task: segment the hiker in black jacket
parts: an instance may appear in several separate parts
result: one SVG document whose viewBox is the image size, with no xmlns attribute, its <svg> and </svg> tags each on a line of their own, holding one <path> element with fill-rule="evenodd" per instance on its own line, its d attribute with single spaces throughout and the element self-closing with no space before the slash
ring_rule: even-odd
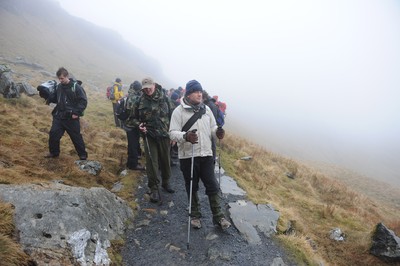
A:
<svg viewBox="0 0 400 266">
<path fill-rule="evenodd" d="M 49 135 L 49 152 L 44 158 L 55 158 L 59 156 L 60 152 L 60 140 L 66 130 L 71 139 L 78 154 L 80 160 L 87 160 L 87 154 L 84 141 L 80 131 L 80 122 L 79 117 L 83 115 L 83 113 L 87 106 L 87 98 L 83 88 L 79 85 L 77 81 L 70 80 L 68 71 L 61 66 L 56 73 L 57 76 L 60 82 L 53 93 L 49 97 L 47 100 L 47 104 L 52 103 L 57 103 L 56 107 L 52 110 L 53 119 L 52 126 Z"/>
</svg>

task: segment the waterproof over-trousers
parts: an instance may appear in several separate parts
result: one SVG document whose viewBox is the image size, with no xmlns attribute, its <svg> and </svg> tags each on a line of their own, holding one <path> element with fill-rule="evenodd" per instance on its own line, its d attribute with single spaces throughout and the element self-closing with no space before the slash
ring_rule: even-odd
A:
<svg viewBox="0 0 400 266">
<path fill-rule="evenodd" d="M 160 168 L 161 174 L 162 186 L 165 187 L 169 185 L 169 180 L 171 175 L 170 158 L 170 142 L 169 138 L 159 138 L 156 140 L 146 134 L 144 137 L 145 144 L 146 164 L 146 171 L 148 179 L 148 186 L 151 191 L 157 191 L 159 183 L 158 175 L 158 171 Z M 150 155 L 149 152 L 148 147 L 150 150 Z M 146 145 L 148 141 L 148 146 Z"/>
<path fill-rule="evenodd" d="M 57 156 L 60 154 L 60 141 L 66 130 L 71 140 L 80 158 L 81 157 L 87 157 L 87 153 L 85 148 L 85 144 L 82 136 L 80 132 L 80 119 L 61 119 L 53 117 L 52 127 L 49 133 L 49 150 L 50 154 Z"/>
<path fill-rule="evenodd" d="M 122 123 L 121 122 L 118 118 L 116 114 L 118 105 L 118 103 L 112 103 L 113 110 L 115 123 L 116 127 L 122 127 Z"/>
<path fill-rule="evenodd" d="M 193 177 L 192 190 L 191 217 L 201 218 L 201 215 L 199 199 L 197 193 L 199 189 L 199 180 L 201 179 L 205 187 L 205 192 L 208 197 L 210 206 L 213 216 L 213 223 L 217 224 L 220 219 L 224 216 L 220 204 L 220 199 L 218 194 L 219 188 L 214 172 L 214 159 L 211 155 L 206 157 L 194 157 Z M 180 159 L 180 165 L 185 181 L 185 185 L 187 194 L 189 199 L 190 188 L 191 170 L 191 157 L 186 159 Z"/>
<path fill-rule="evenodd" d="M 128 146 L 128 157 L 126 165 L 127 168 L 132 169 L 136 168 L 138 164 L 138 157 L 140 154 L 140 141 L 139 143 L 140 136 L 139 129 L 137 128 L 128 128 L 130 129 L 126 130 Z"/>
</svg>

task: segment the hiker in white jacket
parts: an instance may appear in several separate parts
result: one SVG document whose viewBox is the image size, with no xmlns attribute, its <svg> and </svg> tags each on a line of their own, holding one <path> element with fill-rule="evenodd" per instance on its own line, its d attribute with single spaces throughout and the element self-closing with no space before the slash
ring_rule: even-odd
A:
<svg viewBox="0 0 400 266">
<path fill-rule="evenodd" d="M 190 199 L 191 172 L 192 156 L 194 160 L 193 171 L 192 193 L 191 212 L 190 210 L 192 228 L 201 228 L 201 224 L 200 219 L 201 215 L 198 195 L 199 181 L 201 179 L 205 187 L 205 192 L 208 196 L 211 209 L 213 216 L 213 223 L 218 225 L 225 229 L 232 225 L 225 218 L 220 206 L 220 202 L 218 194 L 219 188 L 217 181 L 214 174 L 214 160 L 212 150 L 212 138 L 218 137 L 219 139 L 223 138 L 225 133 L 221 126 L 218 128 L 213 114 L 209 107 L 203 104 L 202 99 L 202 88 L 200 83 L 195 80 L 191 80 L 186 85 L 186 91 L 180 105 L 176 107 L 172 114 L 169 132 L 170 139 L 178 143 L 178 156 L 180 160 L 180 166 L 185 180 L 186 190 Z"/>
</svg>

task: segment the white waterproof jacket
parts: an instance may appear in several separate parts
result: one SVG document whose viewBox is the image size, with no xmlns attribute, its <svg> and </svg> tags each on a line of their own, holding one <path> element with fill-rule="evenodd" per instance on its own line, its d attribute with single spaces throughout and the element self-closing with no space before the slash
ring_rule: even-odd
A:
<svg viewBox="0 0 400 266">
<path fill-rule="evenodd" d="M 190 118 L 194 113 L 192 107 L 186 104 L 182 100 L 182 102 L 179 106 L 175 108 L 172 114 L 170 125 L 169 133 L 171 141 L 176 141 L 178 145 L 178 155 L 179 159 L 183 159 L 190 158 L 194 155 L 194 157 L 198 157 L 213 156 L 211 139 L 213 138 L 216 139 L 216 134 L 217 126 L 216 121 L 212 112 L 209 107 L 205 105 L 206 113 L 201 116 L 193 125 L 189 130 L 197 129 L 198 143 L 193 144 L 189 142 L 184 139 L 184 134 L 187 132 L 183 132 L 182 129 L 185 124 Z M 194 152 L 192 155 L 192 145 Z"/>
</svg>

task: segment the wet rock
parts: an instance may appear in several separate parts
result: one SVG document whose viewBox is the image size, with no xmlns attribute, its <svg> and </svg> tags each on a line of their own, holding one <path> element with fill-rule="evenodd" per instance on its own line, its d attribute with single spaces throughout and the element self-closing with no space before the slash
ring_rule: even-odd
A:
<svg viewBox="0 0 400 266">
<path fill-rule="evenodd" d="M 249 201 L 240 200 L 233 203 L 229 203 L 229 210 L 230 216 L 235 226 L 246 239 L 249 244 L 261 244 L 261 239 L 258 234 L 257 229 L 261 232 L 268 237 L 272 234 L 276 234 L 276 228 L 279 217 L 279 212 L 275 211 L 270 205 L 256 205 Z"/>
<path fill-rule="evenodd" d="M 281 257 L 276 257 L 278 258 L 275 258 L 271 264 L 271 266 L 286 266 L 286 264 L 284 262 Z"/>
<path fill-rule="evenodd" d="M 372 239 L 372 245 L 370 249 L 370 253 L 375 256 L 385 261 L 390 262 L 400 262 L 400 237 L 396 236 L 394 232 L 386 227 L 383 223 L 378 223 L 373 234 Z"/>
<path fill-rule="evenodd" d="M 284 232 L 285 235 L 294 235 L 296 232 L 296 221 L 294 220 L 290 220 L 288 223 L 287 229 Z"/>
<path fill-rule="evenodd" d="M 237 185 L 236 181 L 232 178 L 224 175 L 224 176 L 221 177 L 221 182 L 220 186 L 221 190 L 224 194 L 230 194 L 235 195 L 242 196 L 246 195 L 246 192 Z"/>
<path fill-rule="evenodd" d="M 97 161 L 83 160 L 78 160 L 74 162 L 79 166 L 80 169 L 88 172 L 91 174 L 96 176 L 99 175 L 102 169 L 102 167 L 101 163 Z"/>
<path fill-rule="evenodd" d="M 105 254 L 110 240 L 121 239 L 125 231 L 128 220 L 133 220 L 133 212 L 125 202 L 106 189 L 102 188 L 92 188 L 88 189 L 63 185 L 59 183 L 37 185 L 0 185 L 0 201 L 9 202 L 15 206 L 15 213 L 14 220 L 20 244 L 24 249 L 38 265 L 60 265 L 61 259 L 66 259 L 85 262 L 91 265 L 96 265 L 96 261 L 103 263 L 108 260 Z"/>
<path fill-rule="evenodd" d="M 9 66 L 4 65 L 0 65 L 0 92 L 3 96 L 5 98 L 17 98 L 20 96 L 18 91 L 15 86 L 15 84 L 12 78 L 11 73 L 11 69 L 7 67 Z"/>
<path fill-rule="evenodd" d="M 115 182 L 117 183 L 114 183 L 112 188 L 111 191 L 112 192 L 118 192 L 122 190 L 123 186 L 124 185 L 120 182 Z"/>
<path fill-rule="evenodd" d="M 337 241 L 344 241 L 345 237 L 344 233 L 342 232 L 340 228 L 335 228 L 330 231 L 330 239 Z"/>
<path fill-rule="evenodd" d="M 32 96 L 37 94 L 37 93 L 36 89 L 31 86 L 30 84 L 24 82 L 22 83 L 17 83 L 15 84 L 15 88 L 18 92 L 20 94 L 24 93 L 28 95 L 28 96 Z"/>
<path fill-rule="evenodd" d="M 150 224 L 150 220 L 146 219 L 142 220 L 137 223 L 137 227 L 148 226 Z"/>
<path fill-rule="evenodd" d="M 285 173 L 287 177 L 291 179 L 295 179 L 295 174 L 294 174 L 291 172 L 287 172 Z"/>
<path fill-rule="evenodd" d="M 215 239 L 218 238 L 218 235 L 212 232 L 210 232 L 206 237 L 206 239 L 210 241 Z"/>
<path fill-rule="evenodd" d="M 231 253 L 224 250 L 222 250 L 214 248 L 210 248 L 207 253 L 209 260 L 214 261 L 218 259 L 221 259 L 226 261 L 230 261 L 232 256 L 232 254 Z"/>
</svg>

